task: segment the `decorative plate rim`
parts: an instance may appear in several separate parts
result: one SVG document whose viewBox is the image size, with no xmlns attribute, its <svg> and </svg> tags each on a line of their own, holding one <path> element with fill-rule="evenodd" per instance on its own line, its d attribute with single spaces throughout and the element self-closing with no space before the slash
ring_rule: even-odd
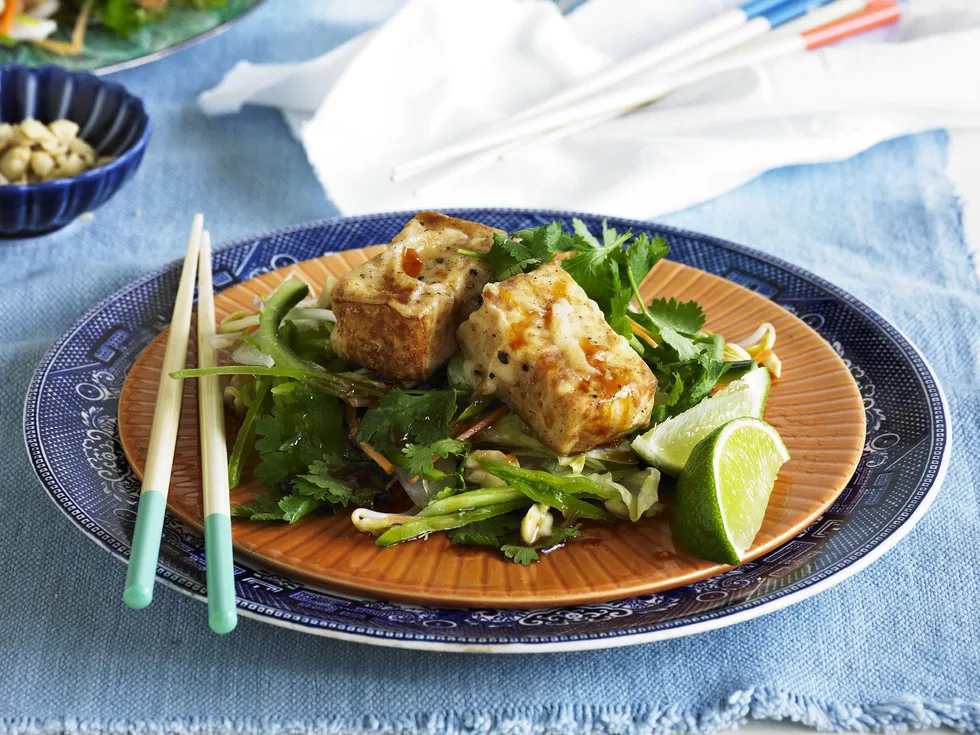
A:
<svg viewBox="0 0 980 735">
<path fill-rule="evenodd" d="M 930 412 L 944 428 L 940 461 L 930 483 L 907 518 L 882 536 L 881 532 L 826 571 L 801 579 L 786 588 L 751 602 L 743 602 L 733 609 L 707 612 L 708 619 L 662 624 L 658 630 L 641 630 L 651 625 L 640 623 L 636 629 L 596 634 L 571 634 L 558 641 L 492 643 L 432 640 L 411 633 L 399 635 L 379 631 L 352 632 L 340 623 L 324 627 L 299 623 L 282 617 L 273 607 L 252 602 L 238 604 L 240 615 L 297 631 L 346 641 L 406 649 L 476 653 L 506 653 L 557 652 L 619 647 L 676 638 L 726 627 L 780 610 L 830 588 L 868 567 L 903 539 L 929 509 L 945 478 L 951 457 L 951 417 L 943 388 L 931 365 L 918 347 L 899 329 L 876 310 L 830 282 L 784 260 L 752 248 L 706 234 L 649 221 L 616 217 L 617 221 L 638 229 L 653 225 L 664 233 L 691 238 L 764 262 L 821 288 L 866 318 L 907 356 L 914 356 L 935 387 L 935 396 L 927 401 Z M 36 416 L 29 412 L 51 367 L 67 342 L 96 315 L 123 297 L 179 266 L 181 260 L 172 261 L 151 271 L 99 301 L 76 320 L 43 356 L 30 381 L 23 408 L 23 437 L 33 470 L 49 498 L 90 540 L 124 563 L 128 563 L 128 554 L 86 526 L 56 497 L 55 477 L 38 434 Z M 315 228 L 395 216 L 411 218 L 416 212 L 409 210 L 327 218 L 288 226 L 232 240 L 214 249 L 218 251 Z M 475 207 L 440 210 L 452 215 L 476 211 L 569 219 L 573 217 L 602 217 L 593 213 L 548 209 Z M 157 580 L 201 602 L 207 599 L 196 582 L 158 567 Z M 356 600 L 356 596 L 330 589 L 331 594 Z"/>
</svg>

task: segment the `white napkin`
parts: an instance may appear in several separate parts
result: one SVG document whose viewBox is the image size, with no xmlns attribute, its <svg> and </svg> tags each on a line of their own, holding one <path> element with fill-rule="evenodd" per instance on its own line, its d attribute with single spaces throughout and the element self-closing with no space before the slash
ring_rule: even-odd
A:
<svg viewBox="0 0 980 735">
<path fill-rule="evenodd" d="M 487 169 L 456 180 L 432 183 L 431 176 L 395 183 L 389 178 L 392 166 L 465 137 L 511 115 L 581 77 L 735 4 L 734 0 L 680 3 L 675 0 L 591 0 L 565 18 L 550 0 L 409 0 L 386 24 L 311 62 L 291 65 L 237 65 L 219 86 L 201 95 L 199 102 L 206 114 L 233 112 L 246 103 L 280 107 L 303 146 L 327 194 L 343 213 L 464 206 L 552 207 L 642 218 L 654 217 L 717 196 L 774 167 L 844 159 L 885 139 L 937 127 L 980 127 L 980 3 L 975 0 L 911 0 L 901 25 L 862 39 L 732 72 L 679 91 L 644 110 L 563 139 L 532 146 Z"/>
</svg>

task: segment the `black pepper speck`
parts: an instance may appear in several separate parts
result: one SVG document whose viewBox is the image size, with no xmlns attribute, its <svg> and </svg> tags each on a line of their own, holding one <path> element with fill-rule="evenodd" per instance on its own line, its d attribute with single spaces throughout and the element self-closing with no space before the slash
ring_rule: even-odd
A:
<svg viewBox="0 0 980 735">
<path fill-rule="evenodd" d="M 497 355 L 498 359 L 502 364 L 506 365 L 509 361 L 509 354 L 503 351 L 498 351 Z"/>
</svg>

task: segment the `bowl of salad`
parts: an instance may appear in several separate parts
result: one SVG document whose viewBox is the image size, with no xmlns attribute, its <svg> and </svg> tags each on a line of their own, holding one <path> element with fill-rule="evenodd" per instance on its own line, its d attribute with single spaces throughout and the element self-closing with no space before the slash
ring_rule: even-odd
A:
<svg viewBox="0 0 980 735">
<path fill-rule="evenodd" d="M 74 70 L 109 72 L 149 62 L 213 36 L 260 4 L 263 0 L 0 0 L 0 62 L 14 62 L 32 66 L 55 64 Z"/>
</svg>

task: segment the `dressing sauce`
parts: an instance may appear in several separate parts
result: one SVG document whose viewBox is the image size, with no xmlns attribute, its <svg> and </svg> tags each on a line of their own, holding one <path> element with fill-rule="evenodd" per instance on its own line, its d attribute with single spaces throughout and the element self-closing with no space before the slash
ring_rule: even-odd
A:
<svg viewBox="0 0 980 735">
<path fill-rule="evenodd" d="M 420 275 L 423 268 L 423 262 L 417 251 L 413 248 L 405 248 L 402 258 L 402 269 L 409 277 L 416 278 Z"/>
</svg>

